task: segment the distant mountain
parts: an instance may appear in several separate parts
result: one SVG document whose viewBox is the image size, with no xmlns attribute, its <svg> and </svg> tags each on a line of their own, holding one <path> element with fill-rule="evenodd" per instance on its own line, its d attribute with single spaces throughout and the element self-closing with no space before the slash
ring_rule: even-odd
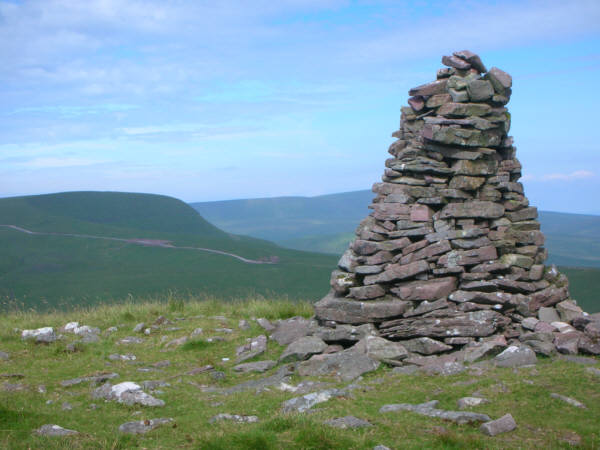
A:
<svg viewBox="0 0 600 450">
<path fill-rule="evenodd" d="M 133 296 L 137 297 L 154 296 L 174 291 L 185 294 L 216 296 L 224 299 L 257 295 L 283 296 L 314 300 L 325 294 L 328 288 L 329 273 L 335 265 L 335 256 L 303 252 L 280 247 L 264 240 L 224 232 L 207 221 L 195 210 L 182 201 L 167 196 L 111 192 L 69 192 L 54 194 L 0 199 L 0 268 L 0 304 L 16 303 L 23 307 L 50 308 L 61 306 L 85 305 Z M 278 264 L 248 263 L 243 259 L 263 261 L 277 260 Z"/>
<path fill-rule="evenodd" d="M 195 203 L 190 204 L 209 221 L 225 231 L 267 239 L 291 248 L 337 254 L 341 254 L 351 239 L 358 224 L 370 211 L 367 207 L 375 196 L 370 190 L 350 192 L 312 197 L 282 197 Z M 546 244 L 549 251 L 549 263 L 570 266 L 600 267 L 600 216 L 573 214 L 541 211 L 538 217 L 547 239 Z"/>
</svg>

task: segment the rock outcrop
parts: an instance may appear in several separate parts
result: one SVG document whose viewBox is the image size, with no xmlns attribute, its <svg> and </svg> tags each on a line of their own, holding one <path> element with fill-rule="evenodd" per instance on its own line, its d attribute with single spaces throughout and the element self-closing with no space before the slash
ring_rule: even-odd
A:
<svg viewBox="0 0 600 450">
<path fill-rule="evenodd" d="M 316 319 L 323 324 L 374 324 L 380 337 L 406 343 L 410 350 L 422 353 L 458 350 L 500 337 L 515 342 L 519 339 L 539 353 L 600 353 L 600 344 L 597 327 L 598 319 L 585 314 L 570 297 L 567 278 L 553 267 L 543 265 L 547 255 L 536 208 L 530 205 L 520 181 L 521 169 L 512 137 L 508 136 L 512 119 L 506 107 L 512 92 L 512 77 L 495 66 L 488 71 L 477 54 L 464 50 L 442 58 L 442 63 L 449 67 L 439 70 L 435 81 L 410 89 L 407 107 L 401 109 L 400 129 L 392 134 L 397 140 L 390 146 L 382 181 L 372 186 L 376 196 L 370 206 L 373 212 L 358 225 L 356 236 L 332 273 L 330 293 L 315 305 Z M 428 350 L 420 351 L 425 341 L 414 341 L 425 337 Z"/>
</svg>

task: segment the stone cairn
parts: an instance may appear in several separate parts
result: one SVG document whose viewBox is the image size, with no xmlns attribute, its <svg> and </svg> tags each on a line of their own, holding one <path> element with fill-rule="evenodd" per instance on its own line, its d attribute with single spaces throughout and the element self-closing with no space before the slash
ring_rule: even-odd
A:
<svg viewBox="0 0 600 450">
<path fill-rule="evenodd" d="M 397 139 L 390 147 L 382 182 L 372 186 L 376 196 L 369 208 L 374 211 L 358 225 L 355 239 L 339 261 L 337 270 L 332 273 L 330 293 L 315 305 L 316 319 L 323 324 L 375 324 L 380 337 L 405 343 L 421 340 L 433 353 L 459 350 L 488 341 L 525 342 L 538 353 L 549 355 L 555 352 L 600 354 L 600 331 L 596 315 L 585 314 L 570 297 L 567 278 L 553 267 L 543 265 L 547 255 L 536 208 L 529 205 L 520 182 L 521 168 L 509 132 L 511 119 L 506 107 L 511 95 L 512 77 L 495 66 L 488 71 L 477 54 L 464 50 L 442 58 L 442 63 L 449 67 L 438 70 L 437 80 L 411 89 L 407 107 L 401 109 L 400 129 L 392 135 Z"/>
</svg>

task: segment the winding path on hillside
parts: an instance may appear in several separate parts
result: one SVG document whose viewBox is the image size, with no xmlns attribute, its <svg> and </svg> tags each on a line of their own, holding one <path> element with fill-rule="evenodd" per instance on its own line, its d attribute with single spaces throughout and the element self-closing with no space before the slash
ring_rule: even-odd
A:
<svg viewBox="0 0 600 450">
<path fill-rule="evenodd" d="M 276 264 L 276 261 L 265 261 L 248 259 L 236 254 L 219 250 L 206 248 L 186 246 L 173 246 L 170 241 L 164 240 L 137 238 L 121 238 L 69 233 L 44 232 L 32 231 L 15 225 L 5 224 L 0 224 L 0 226 L 30 235 L 40 235 L 83 238 L 108 240 L 129 243 L 137 245 L 175 249 L 194 250 L 223 255 L 232 257 L 248 264 Z"/>
</svg>

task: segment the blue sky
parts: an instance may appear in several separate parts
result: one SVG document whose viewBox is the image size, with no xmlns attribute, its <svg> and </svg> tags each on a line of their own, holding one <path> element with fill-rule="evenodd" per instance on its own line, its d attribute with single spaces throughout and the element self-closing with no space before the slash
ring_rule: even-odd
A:
<svg viewBox="0 0 600 450">
<path fill-rule="evenodd" d="M 488 67 L 495 66 L 513 74 L 512 131 L 524 170 L 523 182 L 531 203 L 545 210 L 600 214 L 600 154 L 597 119 L 600 102 L 600 1 L 439 1 L 357 1 L 319 0 L 238 1 L 0 0 L 0 197 L 74 190 L 110 190 L 161 193 L 192 201 L 289 195 L 313 195 L 367 189 L 381 177 L 392 132 L 398 128 L 400 107 L 406 104 L 408 88 L 433 80 L 442 55 L 466 48 L 479 53 Z"/>
</svg>

